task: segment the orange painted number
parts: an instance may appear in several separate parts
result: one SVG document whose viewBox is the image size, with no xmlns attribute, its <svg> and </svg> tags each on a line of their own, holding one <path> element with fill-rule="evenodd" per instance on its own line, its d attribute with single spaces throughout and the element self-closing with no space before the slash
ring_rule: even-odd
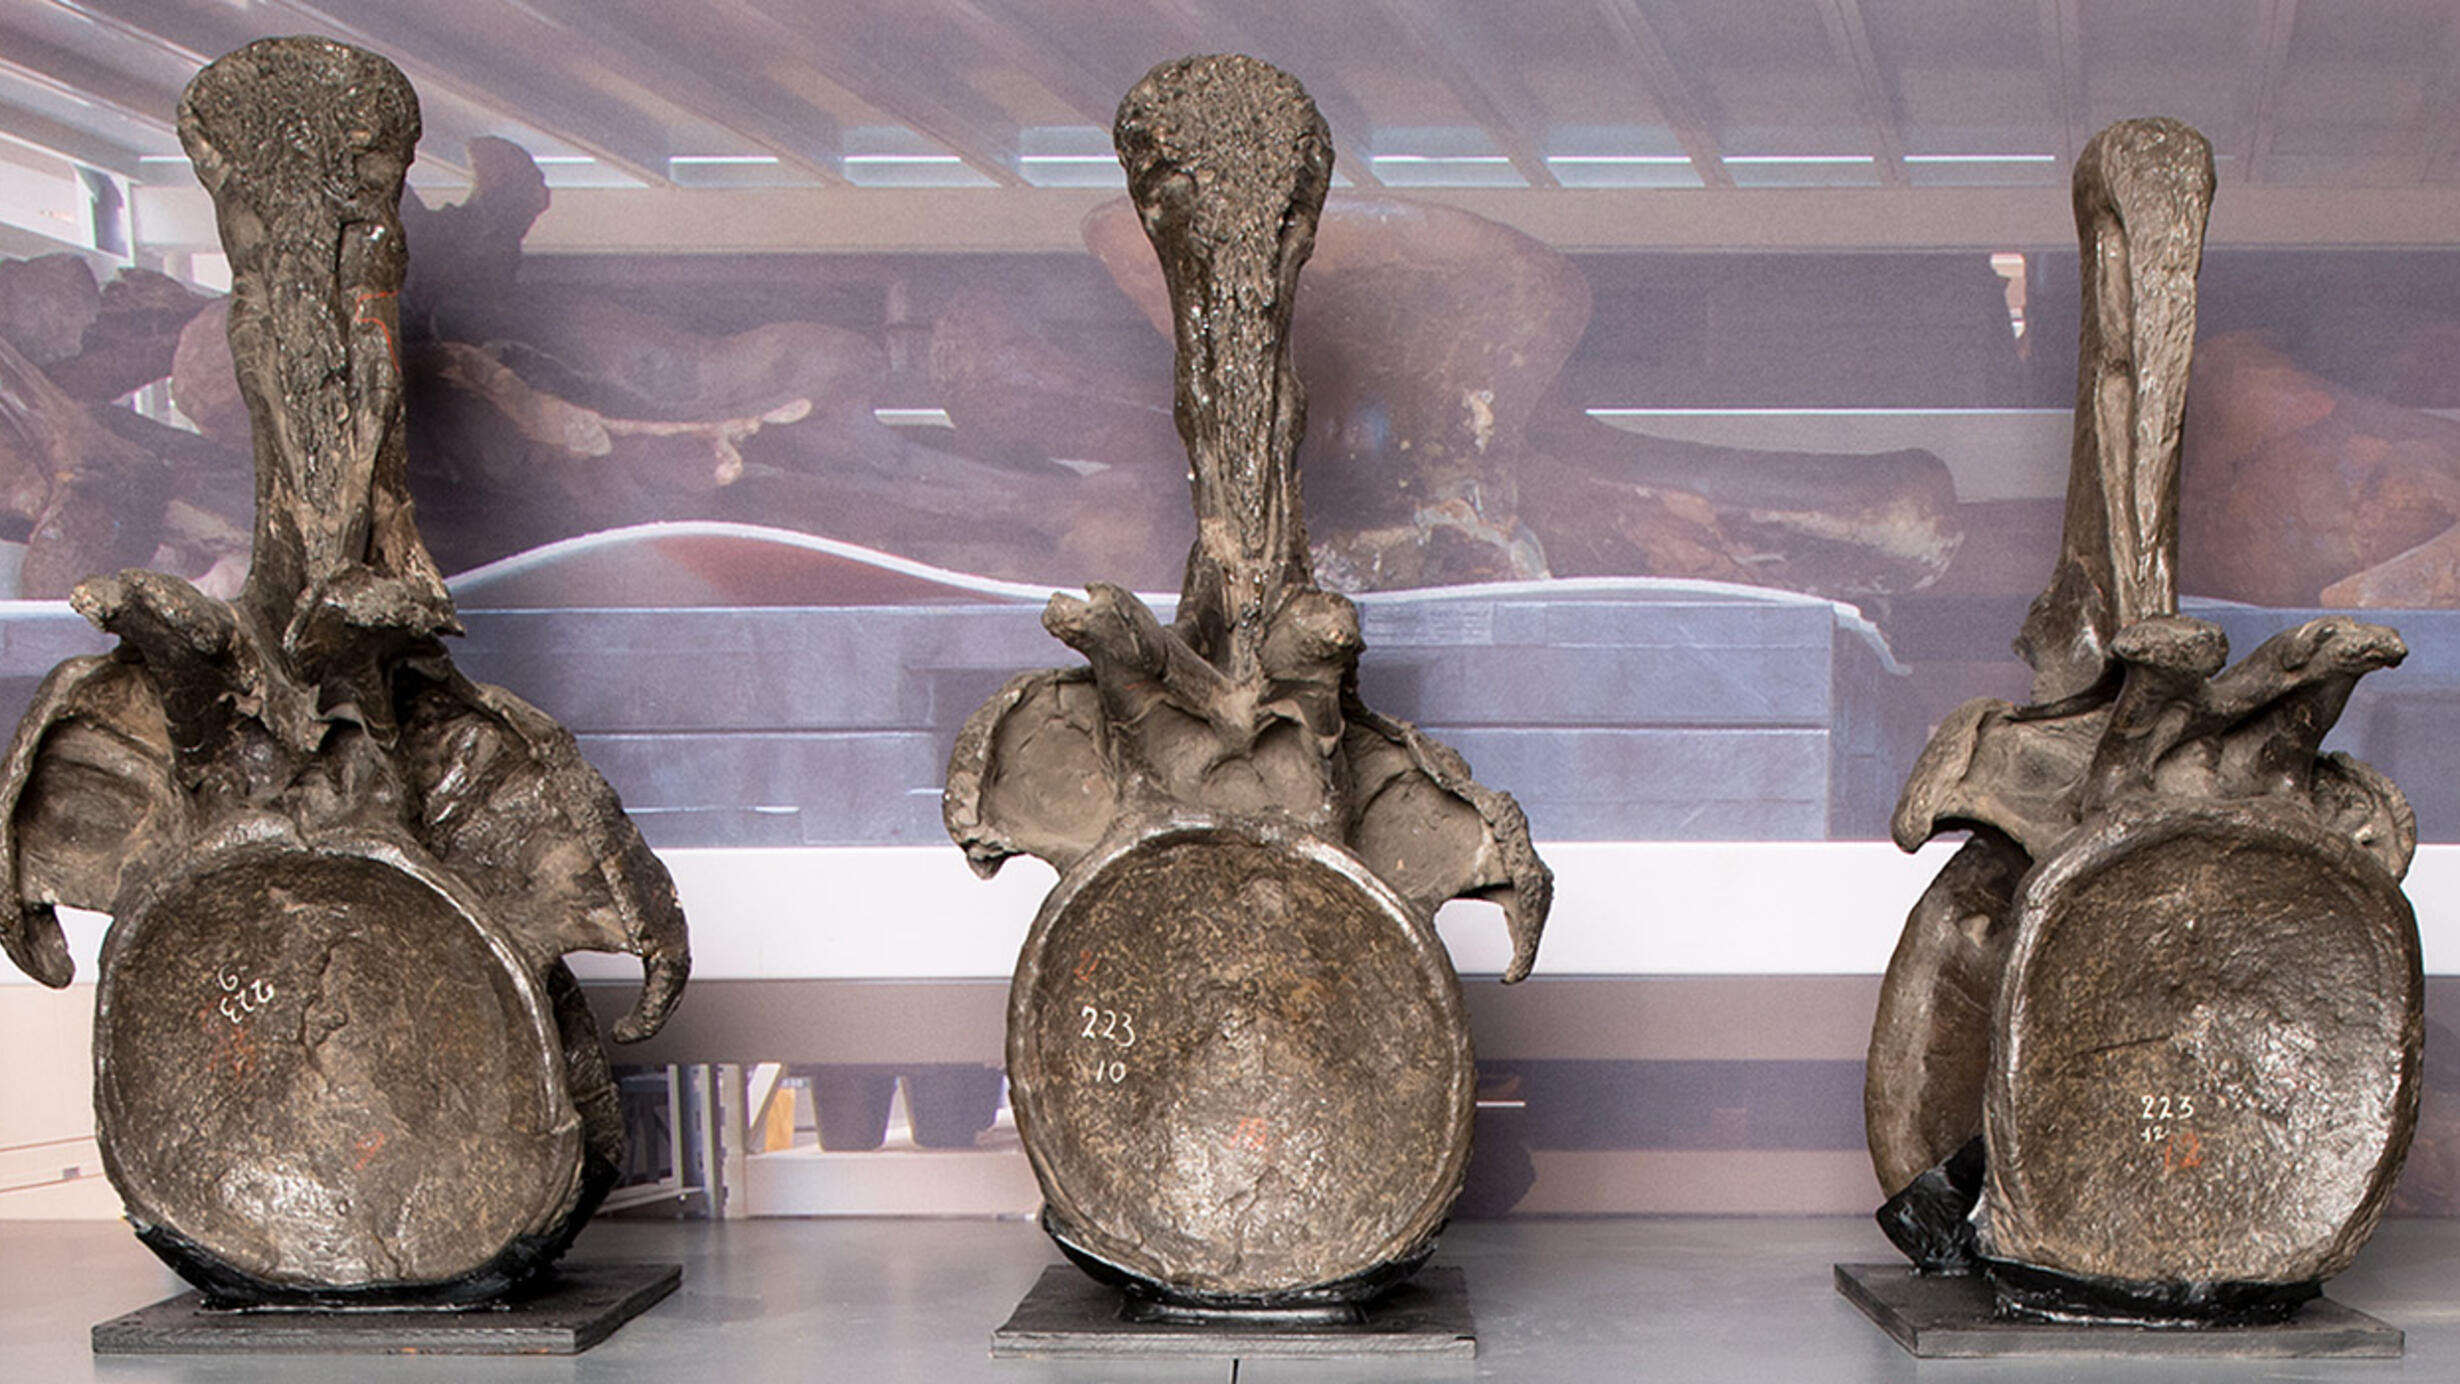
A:
<svg viewBox="0 0 2460 1384">
<path fill-rule="evenodd" d="M 2177 1130 L 2164 1144 L 2163 1158 L 2165 1172 L 2196 1168 L 2202 1165 L 2200 1150 L 2200 1136 L 2192 1130 Z"/>
</svg>

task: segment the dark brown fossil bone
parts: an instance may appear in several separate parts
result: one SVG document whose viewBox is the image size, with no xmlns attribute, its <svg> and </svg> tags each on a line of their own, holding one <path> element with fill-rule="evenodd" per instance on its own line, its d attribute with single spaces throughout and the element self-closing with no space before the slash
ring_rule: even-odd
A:
<svg viewBox="0 0 2460 1384">
<path fill-rule="evenodd" d="M 462 678 L 439 641 L 458 625 L 406 498 L 397 303 L 405 262 L 397 206 L 420 123 L 410 85 L 383 59 L 324 39 L 272 39 L 208 65 L 182 97 L 179 131 L 217 210 L 232 268 L 231 349 L 254 428 L 258 504 L 251 570 L 238 599 L 226 605 L 173 576 L 133 570 L 82 582 L 72 602 L 122 643 L 112 655 L 67 661 L 46 679 L 0 767 L 0 873 L 14 893 L 0 936 L 15 963 L 54 987 L 72 978 L 54 907 L 108 909 L 95 1038 L 97 1121 L 106 1166 L 145 1242 L 218 1300 L 247 1302 L 460 1302 L 494 1295 L 560 1254 L 612 1181 L 622 1136 L 604 1056 L 562 955 L 585 948 L 642 955 L 647 984 L 616 1037 L 654 1033 L 679 996 L 690 962 L 672 884 L 565 730 L 508 692 Z"/>
<path fill-rule="evenodd" d="M 2261 604 L 2407 609 L 2460 607 L 2460 423 L 2334 382 L 2305 369 L 2264 332 L 2247 330 L 2201 342 L 2184 472 L 2183 554 L 2202 593 Z"/>
<path fill-rule="evenodd" d="M 1350 191 L 1329 196 L 1306 302 L 1296 309 L 1299 367 L 1308 384 L 1315 425 L 1303 449 L 1320 577 L 1348 591 L 1549 576 L 1654 575 L 1750 582 L 1845 597 L 1916 589 L 1938 579 L 1961 540 L 1953 485 L 1943 463 L 1926 453 L 1832 456 L 1755 452 L 1640 437 L 1585 416 L 1557 386 L 1591 316 L 1591 290 L 1573 260 L 1526 234 L 1457 208 Z M 1167 287 L 1137 232 L 1129 203 L 1100 206 L 1084 222 L 1084 240 L 1141 313 L 1167 331 L 1171 319 Z M 1049 453 L 1146 465 L 1154 451 L 1092 427 L 1083 413 L 1041 433 L 1055 445 L 1111 449 Z M 1134 415 L 1112 409 L 1110 421 L 1133 425 Z"/>
<path fill-rule="evenodd" d="M 1865 1114 L 1891 1235 L 1927 1269 L 1986 1267 L 2007 1310 L 2051 1317 L 2229 1321 L 2285 1315 L 2352 1259 L 2383 1211 L 2415 1123 L 2423 998 L 2415 924 L 2398 886 L 2414 845 L 2414 822 L 2400 791 L 2369 767 L 2319 746 L 2359 678 L 2406 655 L 2394 631 L 2328 615 L 2271 639 L 2232 669 L 2219 628 L 2177 615 L 2178 451 L 2212 156 L 2201 137 L 2175 121 L 2144 119 L 2105 129 L 2078 160 L 2074 199 L 2085 267 L 2076 431 L 2062 555 L 2017 644 L 2037 671 L 2032 705 L 1971 701 L 1940 725 L 1906 784 L 1893 831 L 1907 851 L 1948 829 L 1973 835 L 1913 910 L 1887 975 L 1870 1049 Z"/>
<path fill-rule="evenodd" d="M 1552 889 L 1512 799 L 1475 783 L 1456 754 L 1359 702 L 1356 609 L 1314 583 L 1294 463 L 1305 407 L 1288 352 L 1292 297 L 1329 181 L 1331 150 L 1324 122 L 1293 78 L 1251 58 L 1211 56 L 1158 66 L 1121 103 L 1115 135 L 1130 187 L 1170 287 L 1177 352 L 1176 420 L 1192 461 L 1198 534 L 1170 625 L 1118 586 L 1052 598 L 1043 622 L 1090 666 L 1021 675 L 970 719 L 953 750 L 945 802 L 947 825 L 980 873 L 1029 852 L 1062 871 L 1028 938 L 1011 991 L 1007 1064 L 1019 1128 L 1046 1196 L 1045 1227 L 1089 1272 L 1176 1303 L 1221 1307 L 1338 1303 L 1370 1296 L 1422 1263 L 1462 1182 L 1475 1083 L 1457 981 L 1431 927 L 1435 907 L 1460 895 L 1500 902 L 1515 944 L 1507 981 L 1529 972 Z"/>
</svg>

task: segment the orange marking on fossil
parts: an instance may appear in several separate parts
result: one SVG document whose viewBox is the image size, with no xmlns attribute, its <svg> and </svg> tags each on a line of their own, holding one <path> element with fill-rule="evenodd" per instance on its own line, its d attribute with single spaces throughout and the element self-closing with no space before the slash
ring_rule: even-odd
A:
<svg viewBox="0 0 2460 1384">
<path fill-rule="evenodd" d="M 2176 1132 L 2164 1142 L 2163 1157 L 2165 1172 L 2196 1168 L 2201 1166 L 2203 1161 L 2200 1154 L 2200 1137 L 2196 1132 L 2183 1130 Z M 2179 1145 L 2180 1139 L 2184 1139 L 2184 1148 Z"/>
<path fill-rule="evenodd" d="M 361 1171 L 389 1141 L 389 1135 L 382 1131 L 375 1131 L 360 1138 L 353 1146 L 360 1154 L 353 1164 L 353 1171 Z"/>
<path fill-rule="evenodd" d="M 379 315 L 371 316 L 369 310 L 371 305 L 378 301 L 398 298 L 397 291 L 378 292 L 371 290 L 360 290 L 354 298 L 354 310 L 353 325 L 373 326 L 383 335 L 390 360 L 398 376 L 403 374 L 402 363 L 391 325 Z"/>
<path fill-rule="evenodd" d="M 1088 950 L 1080 950 L 1080 959 L 1074 971 L 1074 977 L 1079 983 L 1089 982 L 1098 966 L 1100 958 Z"/>
<path fill-rule="evenodd" d="M 225 1024 L 217 1034 L 214 1048 L 207 1061 L 209 1071 L 227 1071 L 232 1078 L 244 1078 L 251 1074 L 260 1055 L 253 1031 L 248 1028 Z"/>
<path fill-rule="evenodd" d="M 1244 1118 L 1237 1126 L 1231 1142 L 1233 1146 L 1261 1153 L 1269 1149 L 1271 1142 L 1269 1122 L 1261 1115 Z"/>
</svg>

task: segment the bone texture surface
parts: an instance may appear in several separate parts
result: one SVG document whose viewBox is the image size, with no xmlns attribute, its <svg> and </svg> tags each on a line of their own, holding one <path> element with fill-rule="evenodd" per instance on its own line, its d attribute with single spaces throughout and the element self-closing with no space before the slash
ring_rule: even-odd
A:
<svg viewBox="0 0 2460 1384">
<path fill-rule="evenodd" d="M 2270 639 L 2232 668 L 2218 627 L 2177 615 L 2178 468 L 2202 235 L 2214 179 L 2208 144 L 2174 120 L 2112 125 L 2089 144 L 2074 173 L 2085 291 L 2072 467 L 2062 554 L 2017 643 L 2037 673 L 2030 705 L 1977 699 L 1944 720 L 1908 780 L 1892 827 L 1905 850 L 1958 829 L 1971 835 L 1912 911 L 1886 978 L 1867 1065 L 1866 1122 L 1891 1236 L 1927 1269 L 1988 1271 L 2007 1311 L 2051 1317 L 2223 1322 L 2283 1316 L 2349 1263 L 2381 1215 L 2415 1126 L 2423 993 L 2415 924 L 2398 885 L 2415 843 L 2413 816 L 2398 789 L 2367 765 L 2319 747 L 2359 678 L 2406 655 L 2393 630 L 2327 615 Z"/>
<path fill-rule="evenodd" d="M 440 640 L 458 630 L 451 601 L 416 529 L 406 490 L 398 304 L 405 259 L 398 204 L 420 125 L 414 92 L 390 63 L 341 43 L 267 39 L 205 67 L 181 100 L 178 131 L 215 206 L 232 273 L 229 350 L 253 432 L 257 494 L 252 566 L 236 601 L 215 600 L 179 578 L 137 569 L 85 579 L 71 601 L 121 643 L 113 654 L 64 662 L 44 682 L 0 766 L 0 874 L 13 894 L 0 933 L 10 959 L 50 986 L 72 979 L 56 907 L 108 910 L 94 1044 L 98 1132 L 106 1166 L 142 1239 L 215 1298 L 227 1302 L 391 1303 L 483 1299 L 551 1263 L 613 1182 L 622 1130 L 604 1054 L 563 955 L 583 948 L 641 955 L 648 980 L 618 1039 L 654 1033 L 679 997 L 690 961 L 672 884 L 565 730 L 511 693 L 461 677 Z"/>
<path fill-rule="evenodd" d="M 1158 66 L 1121 103 L 1115 135 L 1130 191 L 1167 283 L 1177 362 L 1175 419 L 1189 456 L 1198 533 L 1170 621 L 1115 585 L 1052 599 L 1043 621 L 1086 665 L 1019 676 L 973 716 L 954 747 L 945 802 L 947 826 L 982 874 L 1025 852 L 1062 872 L 1027 940 L 1011 992 L 1007 1063 L 1020 1131 L 1046 1196 L 1045 1226 L 1089 1272 L 1183 1304 L 1234 1308 L 1336 1302 L 1369 1296 L 1423 1262 L 1462 1182 L 1475 1084 L 1458 983 L 1431 927 L 1436 906 L 1464 895 L 1500 903 L 1515 946 L 1506 981 L 1528 974 L 1552 890 L 1513 800 L 1474 781 L 1458 755 L 1358 700 L 1359 622 L 1352 603 L 1315 583 L 1294 460 L 1306 412 L 1288 343 L 1293 299 L 1331 174 L 1325 123 L 1294 79 L 1247 57 L 1205 57 Z"/>
</svg>

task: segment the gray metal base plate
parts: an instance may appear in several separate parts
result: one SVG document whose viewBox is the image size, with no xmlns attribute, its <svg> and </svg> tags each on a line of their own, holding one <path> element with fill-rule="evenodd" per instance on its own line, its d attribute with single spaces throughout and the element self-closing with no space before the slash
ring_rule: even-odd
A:
<svg viewBox="0 0 2460 1384">
<path fill-rule="evenodd" d="M 991 1340 L 994 1357 L 1219 1358 L 1400 1356 L 1466 1358 L 1476 1355 L 1475 1329 L 1462 1270 L 1451 1265 L 1426 1268 L 1365 1308 L 1365 1320 L 1354 1324 L 1294 1324 L 1284 1320 L 1149 1323 L 1125 1320 L 1120 1291 L 1095 1282 L 1071 1265 L 1050 1265 Z"/>
<path fill-rule="evenodd" d="M 2170 1328 L 2032 1322 L 1997 1318 L 1993 1291 L 1983 1277 L 1920 1276 L 1905 1263 L 1839 1263 L 1833 1268 L 1837 1290 L 1914 1356 L 1926 1358 L 2077 1357 L 2184 1358 L 2399 1358 L 2405 1349 L 2402 1330 L 2325 1297 L 2310 1301 L 2285 1323 L 2242 1327 Z"/>
<path fill-rule="evenodd" d="M 94 1354 L 187 1354 L 342 1353 L 355 1354 L 572 1355 L 587 1350 L 673 1291 L 681 1280 L 681 1267 L 670 1263 L 581 1263 L 560 1266 L 544 1281 L 501 1303 L 442 1310 L 208 1310 L 197 1291 L 187 1292 L 92 1327 L 91 1347 Z"/>
</svg>

